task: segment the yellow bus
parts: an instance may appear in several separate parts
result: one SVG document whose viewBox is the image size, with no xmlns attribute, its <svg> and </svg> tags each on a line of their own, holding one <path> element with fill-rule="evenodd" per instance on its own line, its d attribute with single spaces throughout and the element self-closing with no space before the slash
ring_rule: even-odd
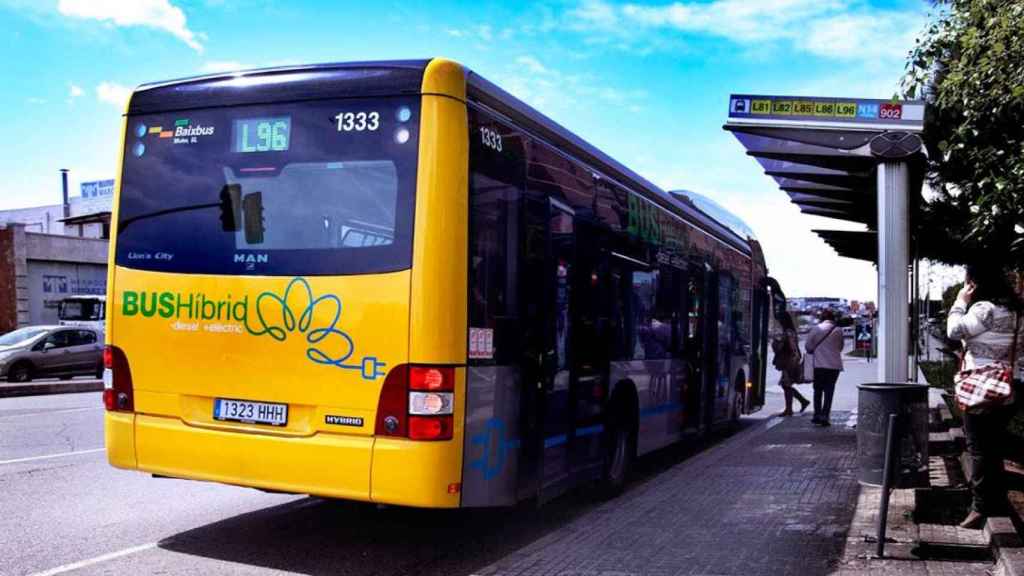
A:
<svg viewBox="0 0 1024 576">
<path fill-rule="evenodd" d="M 714 217 L 715 207 L 694 194 L 663 191 L 491 83 L 451 60 L 436 59 L 291 67 L 200 77 L 140 86 L 127 104 L 110 258 L 104 392 L 107 455 L 112 465 L 153 474 L 368 502 L 439 508 L 511 505 L 525 498 L 547 499 L 581 482 L 600 481 L 612 494 L 622 488 L 634 457 L 730 423 L 763 404 L 767 299 L 764 257 L 749 232 Z"/>
</svg>

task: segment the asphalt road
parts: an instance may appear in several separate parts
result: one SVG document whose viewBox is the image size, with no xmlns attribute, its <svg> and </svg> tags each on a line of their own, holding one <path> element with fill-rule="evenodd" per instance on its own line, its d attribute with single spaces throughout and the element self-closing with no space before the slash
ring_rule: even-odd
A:
<svg viewBox="0 0 1024 576">
<path fill-rule="evenodd" d="M 152 477 L 109 467 L 103 449 L 101 394 L 90 393 L 0 399 L 0 575 L 110 574 L 274 574 L 278 573 L 379 575 L 471 574 L 572 523 L 575 518 L 594 512 L 600 501 L 587 489 L 581 489 L 538 508 L 528 503 L 510 510 L 427 511 L 323 500 L 302 496 L 269 494 L 246 488 Z M 714 444 L 728 445 L 736 436 L 724 436 L 702 446 L 675 447 L 641 460 L 631 490 Z M 776 386 L 769 386 L 769 405 L 757 416 L 744 419 L 744 428 L 755 427 L 780 405 Z M 847 396 L 837 397 L 836 410 L 849 409 Z"/>
</svg>

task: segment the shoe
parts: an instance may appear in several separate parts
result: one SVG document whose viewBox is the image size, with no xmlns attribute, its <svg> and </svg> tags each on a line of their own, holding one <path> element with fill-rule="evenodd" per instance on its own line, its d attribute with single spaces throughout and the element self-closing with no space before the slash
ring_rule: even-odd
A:
<svg viewBox="0 0 1024 576">
<path fill-rule="evenodd" d="M 805 411 L 810 404 L 810 401 L 804 399 L 801 403 L 801 407 L 799 411 L 801 413 L 805 412 Z"/>
<path fill-rule="evenodd" d="M 811 420 L 811 423 L 817 425 L 819 424 L 821 420 L 820 420 L 818 416 L 813 416 Z"/>
<path fill-rule="evenodd" d="M 819 420 L 819 426 L 826 427 L 832 426 L 831 425 L 830 420 Z"/>
<path fill-rule="evenodd" d="M 985 516 L 976 511 L 972 510 L 964 520 L 959 525 L 960 528 L 975 530 L 980 529 L 985 525 L 986 520 Z"/>
</svg>

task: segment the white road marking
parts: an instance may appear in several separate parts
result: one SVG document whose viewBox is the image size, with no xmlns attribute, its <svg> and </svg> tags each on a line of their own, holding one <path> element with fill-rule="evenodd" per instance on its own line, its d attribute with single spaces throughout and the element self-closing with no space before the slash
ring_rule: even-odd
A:
<svg viewBox="0 0 1024 576">
<path fill-rule="evenodd" d="M 61 453 L 37 456 L 6 460 L 0 460 L 0 465 L 10 464 L 56 458 L 61 457 L 77 455 L 95 453 L 105 451 L 107 448 L 98 448 L 92 449 Z"/>
<path fill-rule="evenodd" d="M 53 576 L 122 557 L 155 548 L 158 544 L 153 542 L 146 544 L 132 547 L 72 563 L 60 566 L 44 571 L 35 573 L 29 576 Z"/>
<path fill-rule="evenodd" d="M 104 406 L 97 406 L 95 407 L 85 407 L 45 411 L 41 411 L 8 415 L 0 415 L 0 419 L 7 419 L 23 417 L 44 416 L 55 414 L 78 412 L 83 411 L 104 410 Z"/>
</svg>

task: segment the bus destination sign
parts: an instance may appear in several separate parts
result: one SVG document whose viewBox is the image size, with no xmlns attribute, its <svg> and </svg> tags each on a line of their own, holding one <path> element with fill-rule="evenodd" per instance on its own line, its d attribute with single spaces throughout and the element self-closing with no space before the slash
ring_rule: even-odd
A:
<svg viewBox="0 0 1024 576">
<path fill-rule="evenodd" d="M 729 107 L 729 121 L 740 123 L 770 124 L 775 123 L 811 125 L 818 123 L 832 127 L 839 125 L 868 125 L 872 128 L 891 127 L 907 130 L 922 130 L 925 106 L 922 101 L 906 101 L 850 98 L 827 98 L 756 95 L 731 95 Z"/>
</svg>

